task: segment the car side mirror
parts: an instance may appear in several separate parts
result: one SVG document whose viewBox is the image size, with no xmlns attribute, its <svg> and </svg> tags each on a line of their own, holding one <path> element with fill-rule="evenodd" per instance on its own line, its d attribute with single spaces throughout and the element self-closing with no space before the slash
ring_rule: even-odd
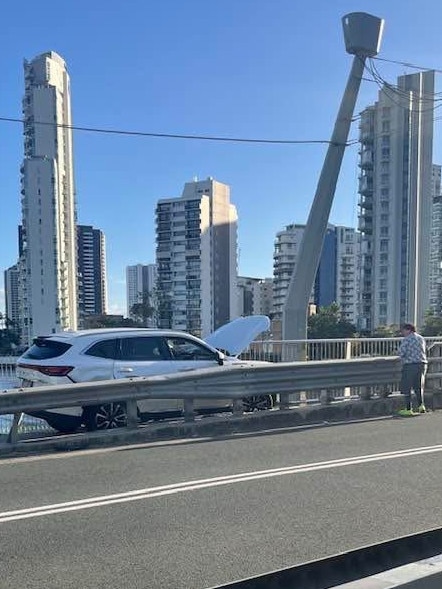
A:
<svg viewBox="0 0 442 589">
<path fill-rule="evenodd" d="M 217 361 L 220 366 L 222 366 L 224 363 L 224 359 L 225 357 L 223 353 L 219 352 L 217 352 Z"/>
</svg>

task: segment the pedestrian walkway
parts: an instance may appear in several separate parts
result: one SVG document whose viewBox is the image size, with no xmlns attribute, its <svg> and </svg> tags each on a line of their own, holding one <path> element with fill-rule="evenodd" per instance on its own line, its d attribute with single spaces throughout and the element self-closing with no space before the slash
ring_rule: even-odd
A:
<svg viewBox="0 0 442 589">
<path fill-rule="evenodd" d="M 335 586 L 330 589 L 442 589 L 442 554 L 434 557 L 389 570 L 379 574 L 355 581 Z"/>
</svg>

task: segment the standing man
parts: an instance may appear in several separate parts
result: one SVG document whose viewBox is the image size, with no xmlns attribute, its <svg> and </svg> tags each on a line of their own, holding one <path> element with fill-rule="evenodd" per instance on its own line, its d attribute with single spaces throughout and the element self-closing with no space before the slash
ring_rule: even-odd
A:
<svg viewBox="0 0 442 589">
<path fill-rule="evenodd" d="M 402 372 L 400 389 L 406 400 L 406 409 L 400 411 L 399 414 L 406 416 L 414 414 L 411 394 L 413 388 L 416 398 L 418 413 L 426 413 L 423 394 L 425 377 L 428 361 L 427 362 L 426 345 L 425 339 L 420 334 L 416 333 L 416 329 L 413 324 L 407 323 L 402 325 L 401 331 L 403 339 L 400 345 L 399 352 L 402 364 Z"/>
</svg>

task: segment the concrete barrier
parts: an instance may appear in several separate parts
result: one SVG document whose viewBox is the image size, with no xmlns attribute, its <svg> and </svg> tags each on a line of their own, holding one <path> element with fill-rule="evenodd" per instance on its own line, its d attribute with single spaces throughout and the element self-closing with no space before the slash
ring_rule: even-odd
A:
<svg viewBox="0 0 442 589">
<path fill-rule="evenodd" d="M 213 589 L 366 589 L 441 589 L 442 563 L 440 557 L 442 550 L 442 527 L 416 534 L 405 536 L 388 541 L 359 548 L 350 551 L 250 578 L 211 588 Z"/>
</svg>

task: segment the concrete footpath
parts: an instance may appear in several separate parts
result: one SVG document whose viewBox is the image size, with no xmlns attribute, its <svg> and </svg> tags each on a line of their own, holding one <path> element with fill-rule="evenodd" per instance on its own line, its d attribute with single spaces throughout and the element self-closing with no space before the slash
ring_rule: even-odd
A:
<svg viewBox="0 0 442 589">
<path fill-rule="evenodd" d="M 437 556 L 396 568 L 390 570 L 379 574 L 355 581 L 335 586 L 331 589 L 429 589 L 442 589 L 442 554 Z"/>
</svg>

